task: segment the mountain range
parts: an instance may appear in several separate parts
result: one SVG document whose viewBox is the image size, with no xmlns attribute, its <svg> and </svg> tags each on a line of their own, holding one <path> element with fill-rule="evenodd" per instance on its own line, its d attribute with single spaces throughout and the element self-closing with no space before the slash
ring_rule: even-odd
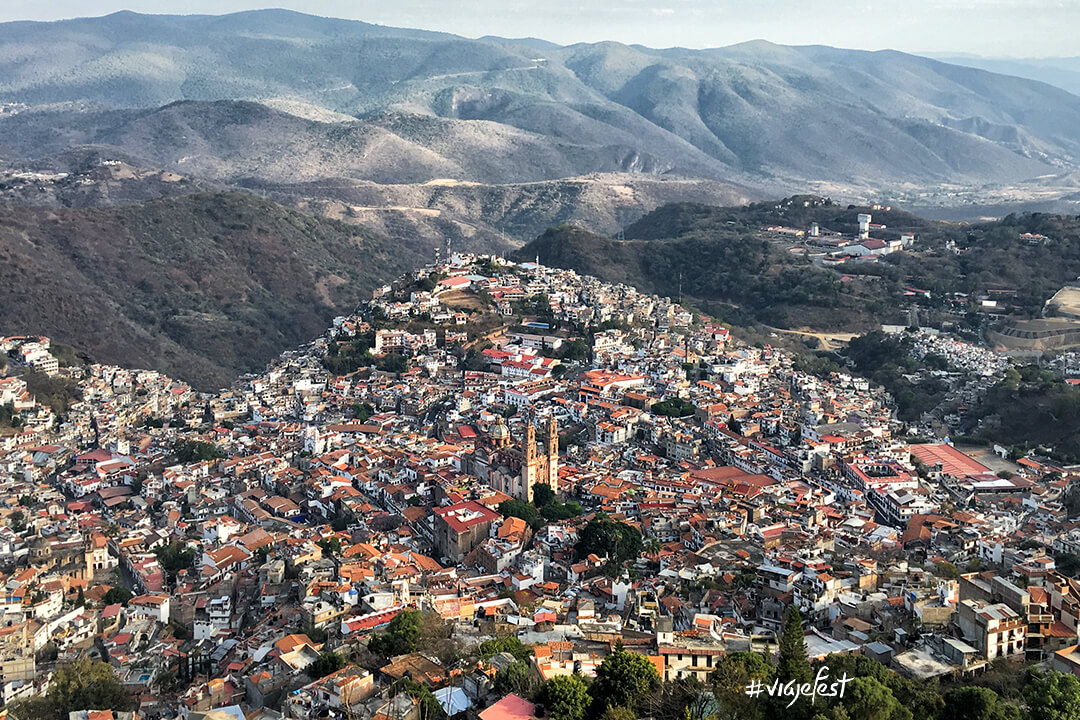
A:
<svg viewBox="0 0 1080 720">
<path fill-rule="evenodd" d="M 1014 183 L 1075 168 L 1080 156 L 1080 97 L 1046 84 L 895 52 L 863 52 L 818 46 L 786 47 L 758 41 L 714 50 L 654 49 L 609 42 L 564 46 L 491 38 L 478 40 L 273 10 L 218 16 L 151 16 L 128 13 L 53 23 L 0 24 L 0 100 L 26 106 L 0 122 L 0 141 L 18 157 L 36 156 L 81 143 L 114 147 L 158 165 L 189 165 L 195 173 L 221 179 L 247 175 L 273 181 L 338 176 L 382 182 L 421 182 L 442 177 L 486 183 L 531 182 L 596 172 L 675 174 L 766 186 L 810 180 L 877 188 L 906 183 Z"/>
<path fill-rule="evenodd" d="M 1075 95 L 1080 95 L 1080 57 L 1036 58 L 1000 58 L 969 55 L 953 55 L 942 53 L 927 56 L 940 61 L 1043 82 L 1063 89 Z"/>
</svg>

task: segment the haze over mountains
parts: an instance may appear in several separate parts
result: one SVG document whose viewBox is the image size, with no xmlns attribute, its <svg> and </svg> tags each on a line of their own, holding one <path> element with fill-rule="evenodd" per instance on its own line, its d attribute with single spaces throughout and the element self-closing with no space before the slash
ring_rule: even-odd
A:
<svg viewBox="0 0 1080 720">
<path fill-rule="evenodd" d="M 54 23 L 0 24 L 0 100 L 64 109 L 20 114 L 2 123 L 1 140 L 20 156 L 84 142 L 112 146 L 160 164 L 184 162 L 210 176 L 261 175 L 276 182 L 291 171 L 300 180 L 337 174 L 379 182 L 420 182 L 438 177 L 497 183 L 549 180 L 589 172 L 669 173 L 764 184 L 808 179 L 879 188 L 891 184 L 1016 182 L 1073 168 L 1080 159 L 1080 98 L 1052 86 L 894 52 L 871 53 L 820 47 L 784 47 L 758 41 L 714 50 L 657 50 L 609 42 L 561 47 L 532 41 L 480 40 L 274 11 L 260 11 L 221 16 L 147 16 L 128 13 Z M 319 121 L 232 102 L 241 99 L 260 100 Z M 270 161 L 286 148 L 297 167 Z M 231 103 L 163 106 L 179 101 L 221 101 Z"/>
<path fill-rule="evenodd" d="M 948 63 L 981 69 L 992 72 L 1040 81 L 1058 87 L 1076 95 L 1080 95 L 1080 57 L 1038 58 L 998 58 L 969 55 L 930 54 L 926 56 Z"/>
</svg>

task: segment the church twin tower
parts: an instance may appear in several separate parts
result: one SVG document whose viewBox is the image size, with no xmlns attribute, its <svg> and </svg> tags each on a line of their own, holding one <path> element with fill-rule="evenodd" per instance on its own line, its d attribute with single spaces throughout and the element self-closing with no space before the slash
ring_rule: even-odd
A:
<svg viewBox="0 0 1080 720">
<path fill-rule="evenodd" d="M 501 418 L 488 434 L 487 447 L 474 452 L 469 470 L 496 489 L 524 502 L 533 502 L 533 485 L 540 483 L 548 485 L 554 493 L 558 491 L 559 440 L 557 423 L 554 417 L 549 416 L 546 421 L 546 439 L 542 444 L 537 442 L 535 425 L 532 417 L 525 417 L 525 438 L 520 445 L 513 442 L 508 429 Z"/>
<path fill-rule="evenodd" d="M 559 439 L 556 419 L 549 415 L 546 426 L 547 434 L 543 455 L 538 450 L 534 423 L 530 421 L 526 421 L 525 457 L 522 467 L 522 478 L 526 491 L 526 502 L 533 502 L 533 486 L 537 483 L 547 484 L 556 494 L 558 490 Z"/>
</svg>

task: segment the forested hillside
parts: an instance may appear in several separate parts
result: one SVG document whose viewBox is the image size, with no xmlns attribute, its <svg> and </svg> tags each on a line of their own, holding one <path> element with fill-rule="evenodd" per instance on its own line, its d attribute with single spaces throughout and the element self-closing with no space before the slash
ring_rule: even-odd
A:
<svg viewBox="0 0 1080 720">
<path fill-rule="evenodd" d="M 129 366 L 158 368 L 208 390 L 226 385 L 239 373 L 262 368 L 268 359 L 321 333 L 334 315 L 352 310 L 375 286 L 429 259 L 433 248 L 423 242 L 395 241 L 357 227 L 311 217 L 250 195 L 215 193 L 180 196 L 102 210 L 38 210 L 0 206 L 0 334 L 42 333 L 89 353 L 96 360 Z"/>
</svg>

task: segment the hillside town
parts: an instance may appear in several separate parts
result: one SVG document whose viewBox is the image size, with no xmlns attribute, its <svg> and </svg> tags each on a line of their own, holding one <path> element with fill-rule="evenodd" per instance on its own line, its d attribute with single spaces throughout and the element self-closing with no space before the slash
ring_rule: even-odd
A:
<svg viewBox="0 0 1080 720">
<path fill-rule="evenodd" d="M 75 707 L 70 717 L 198 718 L 540 718 L 554 712 L 537 692 L 559 677 L 600 678 L 611 656 L 641 656 L 659 681 L 708 680 L 725 659 L 750 650 L 774 658 L 795 607 L 810 661 L 860 655 L 914 681 L 974 676 L 1006 662 L 1080 675 L 1080 509 L 1071 490 L 1080 473 L 1038 456 L 1013 457 L 1006 448 L 960 448 L 897 421 L 891 397 L 854 373 L 810 374 L 784 349 L 747 345 L 679 303 L 534 262 L 515 263 L 493 256 L 452 254 L 377 290 L 353 315 L 338 317 L 323 335 L 218 393 L 203 393 L 160 373 L 82 362 L 58 352 L 47 337 L 0 337 L 5 373 L 0 379 L 0 566 L 4 620 L 0 627 L 0 673 L 5 707 L 46 695 L 60 667 L 83 658 L 108 665 L 131 700 L 130 711 Z M 1000 354 L 921 332 L 914 347 L 990 379 L 1011 367 Z"/>
</svg>

